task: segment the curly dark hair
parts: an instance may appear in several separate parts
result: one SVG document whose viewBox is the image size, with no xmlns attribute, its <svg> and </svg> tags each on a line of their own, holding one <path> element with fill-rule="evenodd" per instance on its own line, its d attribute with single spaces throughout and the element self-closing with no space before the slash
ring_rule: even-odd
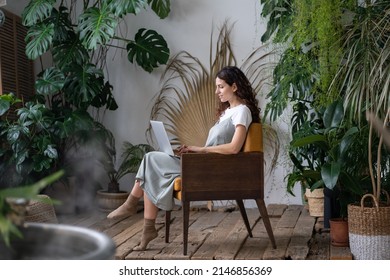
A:
<svg viewBox="0 0 390 280">
<path fill-rule="evenodd" d="M 235 83 L 237 87 L 236 93 L 238 97 L 242 99 L 245 105 L 247 105 L 250 110 L 252 114 L 252 122 L 260 122 L 260 110 L 258 106 L 258 101 L 256 98 L 256 94 L 253 89 L 251 84 L 245 75 L 238 67 L 234 66 L 226 66 L 219 71 L 216 76 L 220 79 L 224 80 L 227 84 L 231 86 Z M 217 112 L 218 118 L 229 106 L 228 102 L 219 102 Z"/>
</svg>

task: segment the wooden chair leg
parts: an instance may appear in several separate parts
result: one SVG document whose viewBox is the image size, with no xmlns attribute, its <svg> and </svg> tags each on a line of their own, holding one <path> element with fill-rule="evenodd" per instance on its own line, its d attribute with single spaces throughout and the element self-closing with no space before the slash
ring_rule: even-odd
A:
<svg viewBox="0 0 390 280">
<path fill-rule="evenodd" d="M 248 219 L 245 208 L 243 201 L 244 200 L 236 200 L 236 202 L 239 207 L 241 214 L 241 215 L 243 219 L 247 230 L 249 235 L 252 239 L 253 236 L 252 233 Z"/>
<path fill-rule="evenodd" d="M 188 239 L 188 234 L 189 220 L 189 216 L 190 202 L 183 202 L 183 206 L 182 204 L 183 210 L 183 254 L 186 255 L 187 255 Z"/>
<path fill-rule="evenodd" d="M 271 225 L 266 207 L 263 199 L 256 199 L 256 202 L 262 218 L 267 232 L 272 244 L 273 248 L 276 249 L 276 244 Z"/>
<path fill-rule="evenodd" d="M 166 211 L 165 216 L 165 242 L 168 243 L 169 243 L 170 224 L 171 216 L 171 211 Z"/>
</svg>

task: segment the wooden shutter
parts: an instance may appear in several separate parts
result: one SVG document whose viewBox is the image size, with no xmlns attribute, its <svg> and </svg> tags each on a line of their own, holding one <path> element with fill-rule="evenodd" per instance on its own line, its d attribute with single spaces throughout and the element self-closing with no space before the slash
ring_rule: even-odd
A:
<svg viewBox="0 0 390 280">
<path fill-rule="evenodd" d="M 26 45 L 24 40 L 27 33 L 27 28 L 22 25 L 21 18 L 7 11 L 3 10 L 6 16 L 6 19 L 4 25 L 0 27 L 0 94 L 12 92 L 15 93 L 18 97 L 24 101 L 28 101 L 34 93 L 34 80 L 33 61 L 28 59 L 25 53 L 25 47 Z"/>
</svg>

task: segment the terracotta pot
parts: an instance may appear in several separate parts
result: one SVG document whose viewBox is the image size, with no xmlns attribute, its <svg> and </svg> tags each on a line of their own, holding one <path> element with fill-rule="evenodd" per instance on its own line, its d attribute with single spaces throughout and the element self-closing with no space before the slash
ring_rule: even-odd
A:
<svg viewBox="0 0 390 280">
<path fill-rule="evenodd" d="M 349 237 L 348 224 L 348 220 L 345 218 L 334 218 L 329 220 L 330 224 L 330 231 L 331 245 L 338 247 L 348 247 L 349 245 Z"/>
</svg>

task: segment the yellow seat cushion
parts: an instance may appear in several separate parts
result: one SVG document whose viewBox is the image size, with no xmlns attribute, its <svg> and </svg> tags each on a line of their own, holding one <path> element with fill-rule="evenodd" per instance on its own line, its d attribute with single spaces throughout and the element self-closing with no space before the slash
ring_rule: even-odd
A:
<svg viewBox="0 0 390 280">
<path fill-rule="evenodd" d="M 178 178 L 176 178 L 174 182 L 174 186 L 173 197 L 179 200 L 183 199 L 182 198 L 182 190 L 181 192 L 182 186 L 182 180 L 179 176 Z"/>
<path fill-rule="evenodd" d="M 181 191 L 181 189 L 182 179 L 179 177 L 175 179 L 174 184 L 174 191 Z"/>
</svg>

